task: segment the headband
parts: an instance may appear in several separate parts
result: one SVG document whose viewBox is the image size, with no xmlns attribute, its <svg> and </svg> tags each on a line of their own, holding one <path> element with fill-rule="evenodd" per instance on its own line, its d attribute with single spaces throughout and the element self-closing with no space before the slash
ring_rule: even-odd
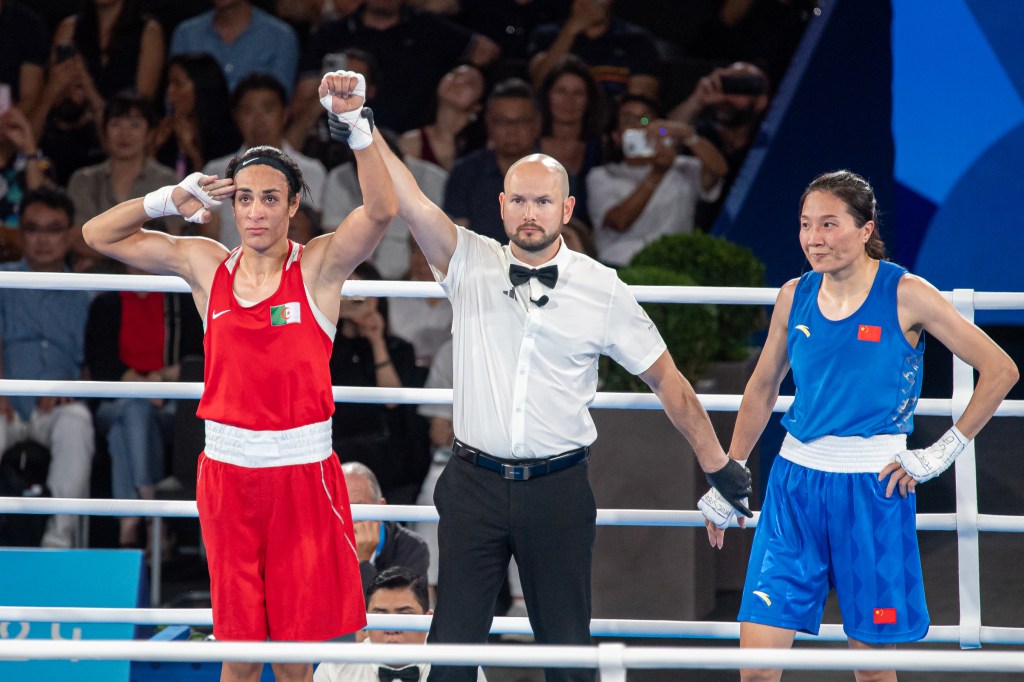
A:
<svg viewBox="0 0 1024 682">
<path fill-rule="evenodd" d="M 286 178 L 290 189 L 293 193 L 298 194 L 301 192 L 301 183 L 295 174 L 293 170 L 276 158 L 265 156 L 256 156 L 239 163 L 232 174 L 232 179 L 243 168 L 254 165 L 268 165 L 282 172 Z"/>
</svg>

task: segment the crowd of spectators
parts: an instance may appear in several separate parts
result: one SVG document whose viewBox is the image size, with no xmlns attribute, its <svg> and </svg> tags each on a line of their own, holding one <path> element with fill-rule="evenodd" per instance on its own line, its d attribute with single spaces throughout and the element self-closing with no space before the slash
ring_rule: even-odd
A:
<svg viewBox="0 0 1024 682">
<path fill-rule="evenodd" d="M 565 241 L 611 266 L 624 266 L 644 246 L 663 234 L 708 229 L 737 172 L 814 3 L 779 0 L 715 0 L 619 3 L 607 0 L 77 0 L 0 0 L 0 248 L 4 269 L 120 273 L 122 269 L 85 247 L 79 227 L 101 211 L 198 171 L 221 175 L 236 152 L 257 145 L 279 146 L 298 162 L 311 189 L 292 223 L 293 239 L 303 242 L 330 230 L 362 200 L 348 147 L 331 142 L 315 90 L 324 71 L 345 68 L 363 72 L 377 122 L 427 195 L 461 225 L 506 243 L 497 199 L 507 167 L 526 154 L 540 150 L 564 163 L 579 203 Z M 201 353 L 202 323 L 190 302 L 176 295 L 104 294 L 0 289 L 0 377 L 34 379 L 175 380 L 182 355 Z M 53 450 L 48 485 L 54 495 L 86 496 L 94 446 L 111 457 L 113 496 L 152 498 L 168 467 L 175 403 L 144 399 L 92 401 L 0 397 L 0 442 L 32 437 Z M 343 299 L 331 370 L 335 385 L 404 387 L 443 386 L 452 312 L 446 300 L 397 299 Z M 362 462 L 373 479 L 372 498 L 400 503 L 425 502 L 452 438 L 450 415 L 407 406 L 340 404 L 333 441 L 341 459 Z M 433 279 L 401 218 L 394 221 L 371 262 L 356 270 L 357 279 Z M 207 226 L 166 219 L 148 226 L 175 234 L 201 233 L 232 248 L 240 243 L 230 206 L 223 206 Z M 43 544 L 65 547 L 80 543 L 73 520 L 56 518 L 49 525 Z M 118 542 L 127 546 L 145 543 L 138 519 L 122 519 Z M 648 27 L 634 6 L 649 4 Z"/>
</svg>

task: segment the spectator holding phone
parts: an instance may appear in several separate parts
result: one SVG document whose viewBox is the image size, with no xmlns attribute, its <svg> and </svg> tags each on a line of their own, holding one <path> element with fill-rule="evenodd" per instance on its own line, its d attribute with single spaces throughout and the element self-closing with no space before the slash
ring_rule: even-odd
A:
<svg viewBox="0 0 1024 682">
<path fill-rule="evenodd" d="M 121 90 L 132 89 L 151 100 L 156 96 L 164 62 L 165 42 L 163 31 L 157 21 L 144 15 L 141 0 L 85 0 L 80 12 L 64 19 L 54 33 L 53 48 L 56 63 L 77 59 L 89 73 L 99 96 L 106 100 Z"/>
<path fill-rule="evenodd" d="M 699 81 L 697 86 L 687 99 L 673 109 L 669 116 L 672 120 L 691 125 L 720 151 L 729 164 L 719 201 L 699 207 L 699 222 L 708 226 L 712 223 L 756 136 L 760 122 L 770 102 L 768 78 L 760 68 L 750 63 L 737 62 L 729 66 L 713 70 Z"/>
<path fill-rule="evenodd" d="M 0 51 L 0 115 L 15 104 L 26 113 L 31 113 L 42 90 L 48 55 L 47 50 L 48 33 L 46 25 L 36 13 L 21 4 L 0 0 Z"/>
<path fill-rule="evenodd" d="M 614 144 L 612 155 L 615 160 L 592 170 L 587 177 L 588 203 L 599 260 L 615 267 L 627 265 L 642 248 L 665 234 L 691 232 L 695 227 L 695 213 L 698 200 L 712 201 L 718 198 L 728 165 L 722 154 L 689 124 L 659 119 L 657 102 L 642 95 L 626 95 L 620 100 L 611 137 Z M 692 155 L 682 155 L 682 150 L 688 150 Z"/>
</svg>

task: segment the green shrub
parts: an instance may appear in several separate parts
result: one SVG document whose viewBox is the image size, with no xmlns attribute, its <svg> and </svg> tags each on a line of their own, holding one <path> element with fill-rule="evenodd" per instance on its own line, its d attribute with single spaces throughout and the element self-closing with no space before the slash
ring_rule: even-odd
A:
<svg viewBox="0 0 1024 682">
<path fill-rule="evenodd" d="M 765 266 L 750 250 L 723 239 L 704 234 L 695 233 L 666 235 L 651 243 L 635 256 L 629 267 L 654 267 L 667 269 L 687 276 L 698 286 L 765 287 Z M 765 315 L 762 306 L 715 305 L 717 325 L 707 342 L 712 346 L 710 361 L 739 361 L 747 358 L 753 332 L 765 327 Z M 681 308 L 694 307 L 688 304 L 673 304 Z M 692 380 L 698 376 L 686 374 Z"/>
<path fill-rule="evenodd" d="M 660 332 L 669 350 L 683 374 L 692 380 L 704 371 L 717 345 L 714 340 L 717 327 L 717 317 L 715 306 L 707 305 L 644 303 L 643 307 Z M 628 285 L 670 286 L 692 286 L 696 284 L 690 276 L 664 268 L 630 266 L 619 270 L 617 275 Z M 647 390 L 646 384 L 639 378 L 630 374 L 615 362 L 606 357 L 601 357 L 602 390 L 631 392 Z"/>
</svg>

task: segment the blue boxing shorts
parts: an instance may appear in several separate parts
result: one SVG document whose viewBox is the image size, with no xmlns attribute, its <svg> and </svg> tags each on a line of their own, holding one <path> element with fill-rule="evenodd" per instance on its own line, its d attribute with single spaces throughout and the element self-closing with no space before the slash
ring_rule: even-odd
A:
<svg viewBox="0 0 1024 682">
<path fill-rule="evenodd" d="M 877 473 L 834 473 L 808 468 L 779 456 L 774 462 L 749 561 L 738 619 L 817 635 L 829 589 L 836 589 L 846 636 L 868 644 L 879 645 L 917 641 L 927 633 L 929 623 L 916 530 L 916 495 L 902 498 L 896 489 L 891 498 L 884 497 L 887 480 L 877 481 Z"/>
</svg>

